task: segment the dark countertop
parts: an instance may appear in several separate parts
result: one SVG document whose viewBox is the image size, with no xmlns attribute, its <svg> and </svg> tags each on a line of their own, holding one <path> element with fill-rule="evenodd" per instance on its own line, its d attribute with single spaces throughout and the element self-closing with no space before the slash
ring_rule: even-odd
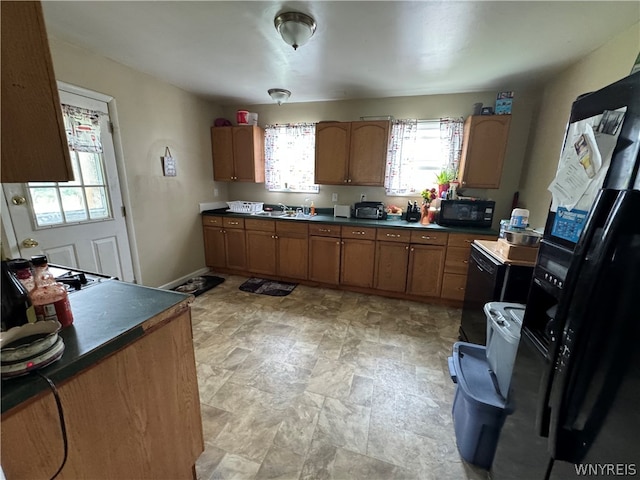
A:
<svg viewBox="0 0 640 480">
<path fill-rule="evenodd" d="M 418 222 L 408 222 L 405 220 L 377 220 L 335 217 L 333 216 L 332 209 L 318 209 L 318 214 L 312 217 L 301 218 L 291 217 L 272 217 L 230 212 L 225 209 L 218 209 L 214 210 L 205 210 L 200 214 L 204 216 L 211 215 L 222 215 L 237 218 L 249 218 L 273 220 L 280 220 L 302 222 L 325 223 L 354 226 L 388 228 L 404 228 L 424 230 L 434 230 L 449 233 L 465 233 L 483 235 L 493 235 L 497 237 L 499 232 L 490 228 L 451 227 L 443 226 L 433 223 L 427 225 L 423 225 Z"/>
<path fill-rule="evenodd" d="M 95 364 L 107 356 L 123 348 L 144 335 L 145 329 L 144 323 L 159 314 L 190 299 L 190 295 L 111 280 L 81 291 L 75 292 L 69 296 L 75 322 L 69 327 L 62 329 L 59 333 L 65 343 L 65 350 L 61 359 L 40 370 L 57 385 Z M 44 380 L 33 374 L 2 381 L 1 404 L 2 413 L 48 389 Z"/>
</svg>

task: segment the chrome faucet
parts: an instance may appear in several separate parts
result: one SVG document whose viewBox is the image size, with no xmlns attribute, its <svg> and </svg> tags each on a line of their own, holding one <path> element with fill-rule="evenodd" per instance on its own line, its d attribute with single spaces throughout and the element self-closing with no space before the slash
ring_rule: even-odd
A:
<svg viewBox="0 0 640 480">
<path fill-rule="evenodd" d="M 282 212 L 285 213 L 287 212 L 288 208 L 287 206 L 281 203 L 278 203 L 278 205 L 282 207 Z"/>
</svg>

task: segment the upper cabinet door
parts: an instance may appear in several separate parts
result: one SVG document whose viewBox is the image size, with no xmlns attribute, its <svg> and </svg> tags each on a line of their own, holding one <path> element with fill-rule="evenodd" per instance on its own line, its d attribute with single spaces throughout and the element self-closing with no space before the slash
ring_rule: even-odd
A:
<svg viewBox="0 0 640 480">
<path fill-rule="evenodd" d="M 219 181 L 231 181 L 235 175 L 233 161 L 233 146 L 232 127 L 211 127 L 211 133 L 212 151 L 214 180 Z"/>
<path fill-rule="evenodd" d="M 388 147 L 390 123 L 386 121 L 362 121 L 360 122 L 351 122 L 350 156 L 348 178 L 350 183 L 359 185 L 384 186 L 384 179 Z"/>
<path fill-rule="evenodd" d="M 260 183 L 264 183 L 264 133 L 262 129 L 256 126 L 247 125 L 249 126 L 239 126 L 233 127 L 233 151 L 235 171 L 235 180 L 240 181 Z"/>
<path fill-rule="evenodd" d="M 511 115 L 491 115 L 489 116 L 471 116 L 466 119 L 464 127 L 464 134 L 462 154 L 460 163 L 459 176 L 461 187 L 466 188 L 480 188 L 497 189 L 500 185 L 511 119 Z"/>
<path fill-rule="evenodd" d="M 2 183 L 37 181 L 73 181 L 73 174 L 58 92 L 40 2 L 2 1 L 1 6 L 1 50 L 2 64 L 1 75 L 2 121 L 1 138 L 1 179 Z"/>
<path fill-rule="evenodd" d="M 346 184 L 348 179 L 347 172 L 348 167 L 351 124 L 347 122 L 328 122 L 316 124 L 316 131 L 315 160 L 315 184 Z"/>
<path fill-rule="evenodd" d="M 257 126 L 231 126 L 229 127 L 211 127 L 211 136 L 214 176 L 214 180 L 221 181 L 238 181 L 264 183 L 264 130 Z"/>
</svg>

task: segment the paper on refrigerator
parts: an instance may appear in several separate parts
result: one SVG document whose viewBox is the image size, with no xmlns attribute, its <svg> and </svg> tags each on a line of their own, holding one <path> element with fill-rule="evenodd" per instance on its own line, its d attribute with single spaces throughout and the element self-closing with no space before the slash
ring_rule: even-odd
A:
<svg viewBox="0 0 640 480">
<path fill-rule="evenodd" d="M 547 189 L 554 195 L 551 210 L 556 212 L 559 207 L 563 207 L 570 211 L 575 208 L 588 211 L 598 190 L 602 187 L 620 131 L 626 107 L 613 111 L 606 111 L 599 115 L 570 124 L 555 178 Z"/>
</svg>

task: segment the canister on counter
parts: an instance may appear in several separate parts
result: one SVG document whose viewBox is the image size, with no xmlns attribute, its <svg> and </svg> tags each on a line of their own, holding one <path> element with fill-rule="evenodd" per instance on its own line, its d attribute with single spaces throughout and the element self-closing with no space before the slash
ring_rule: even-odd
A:
<svg viewBox="0 0 640 480">
<path fill-rule="evenodd" d="M 510 227 L 518 229 L 523 229 L 527 227 L 529 223 L 529 213 L 530 213 L 528 209 L 517 208 L 512 210 L 510 221 Z"/>
</svg>

